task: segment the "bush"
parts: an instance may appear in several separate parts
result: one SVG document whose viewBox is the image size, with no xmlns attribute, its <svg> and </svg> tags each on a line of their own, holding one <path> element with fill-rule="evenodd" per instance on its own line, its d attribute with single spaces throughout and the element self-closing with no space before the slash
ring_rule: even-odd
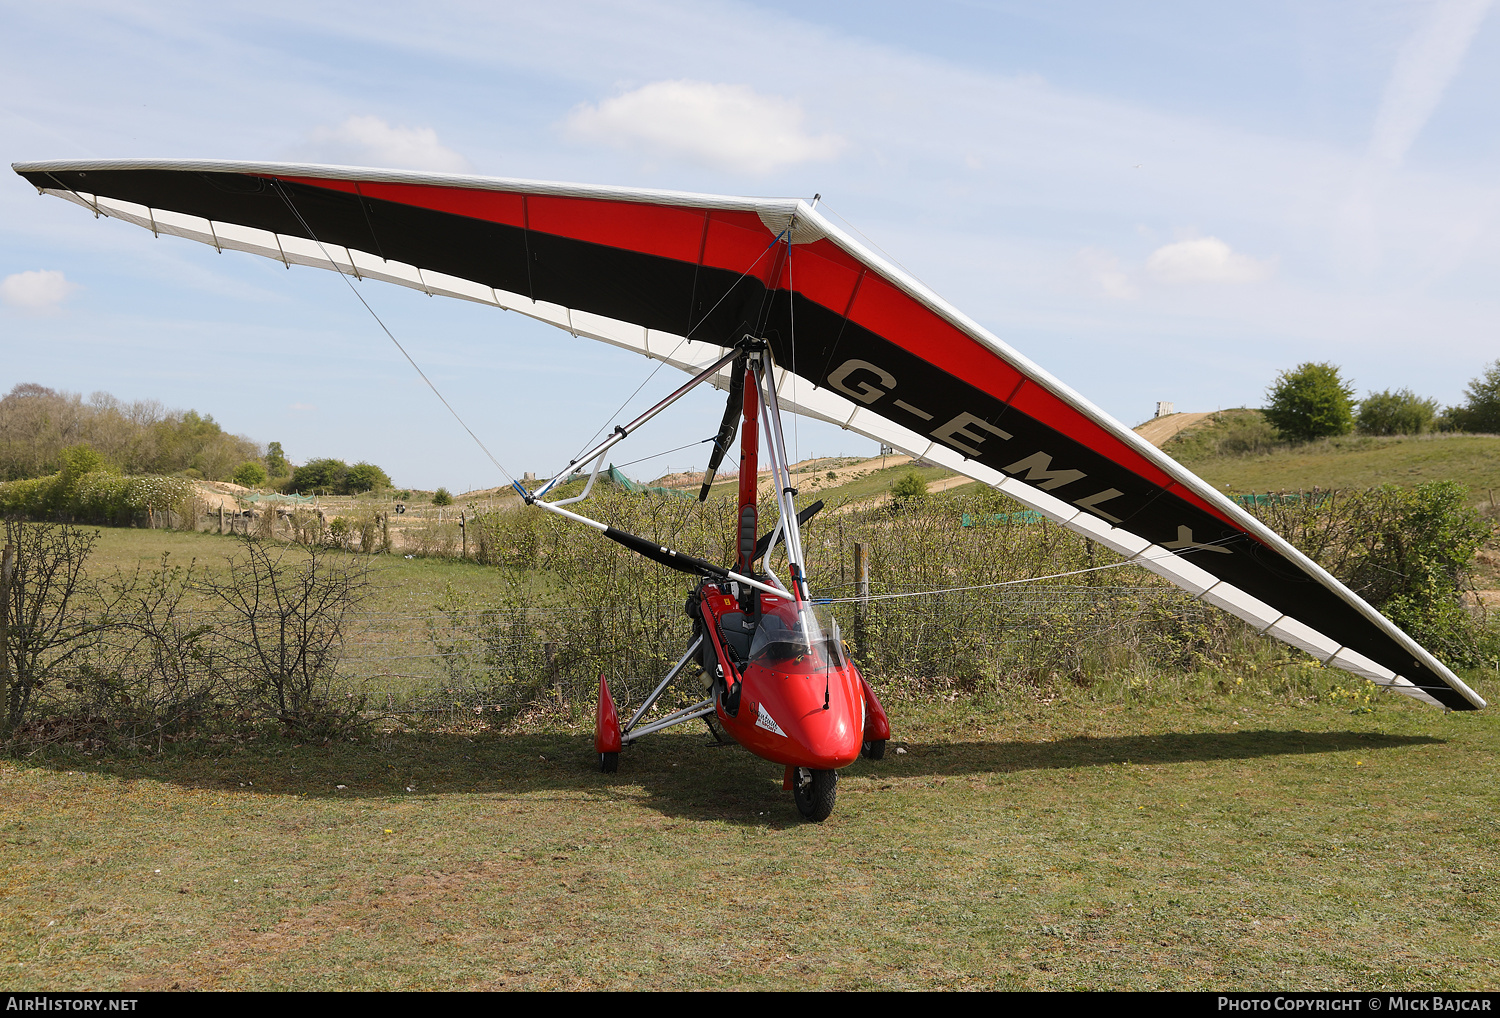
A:
<svg viewBox="0 0 1500 1018">
<path fill-rule="evenodd" d="M 1467 400 L 1463 406 L 1449 408 L 1448 416 L 1456 429 L 1473 433 L 1500 433 L 1500 360 L 1495 360 L 1481 376 L 1471 380 L 1465 391 Z"/>
<path fill-rule="evenodd" d="M 1388 390 L 1378 393 L 1371 393 L 1360 403 L 1357 420 L 1357 430 L 1363 434 L 1381 436 L 1422 434 L 1432 429 L 1437 415 L 1438 405 L 1436 400 L 1419 398 L 1407 388 L 1393 392 Z"/>
<path fill-rule="evenodd" d="M 295 469 L 287 486 L 292 490 L 303 493 L 342 495 L 351 495 L 370 490 L 390 487 L 392 482 L 384 470 L 375 465 L 363 462 L 350 466 L 338 459 L 324 458 L 311 461 L 303 466 Z"/>
<path fill-rule="evenodd" d="M 84 576 L 84 564 L 99 534 L 69 527 L 5 520 L 2 527 L 5 545 L 14 553 L 12 573 L 2 588 L 8 635 L 3 648 L 6 684 L 0 686 L 0 734 L 7 734 L 27 719 L 44 687 L 71 666 L 73 659 L 84 653 L 97 626 L 87 609 L 92 594 Z"/>
<path fill-rule="evenodd" d="M 193 484 L 184 478 L 151 476 L 123 477 L 106 471 L 95 471 L 72 479 L 62 473 L 48 477 L 0 483 L 0 515 L 35 520 L 59 518 L 102 524 L 127 524 L 143 512 L 186 512 L 196 494 Z"/>
<path fill-rule="evenodd" d="M 345 478 L 349 468 L 343 461 L 331 458 L 323 458 L 311 461 L 293 471 L 289 485 L 293 490 L 301 493 L 322 494 L 344 494 Z"/>
<path fill-rule="evenodd" d="M 382 490 L 392 487 L 392 481 L 382 468 L 366 462 L 360 462 L 348 468 L 344 481 L 345 494 L 355 494 L 372 490 Z"/>
<path fill-rule="evenodd" d="M 1491 534 L 1492 527 L 1470 503 L 1468 489 L 1454 482 L 1432 482 L 1409 489 L 1387 486 L 1362 492 L 1342 492 L 1329 499 L 1289 501 L 1257 507 L 1251 511 L 1450 665 L 1478 664 L 1485 635 L 1480 622 L 1471 615 L 1462 601 L 1473 556 Z"/>
<path fill-rule="evenodd" d="M 231 559 L 226 579 L 205 579 L 204 585 L 225 616 L 217 631 L 218 666 L 234 685 L 243 710 L 258 720 L 273 720 L 308 737 L 335 737 L 359 728 L 363 697 L 336 697 L 332 685 L 344 644 L 346 615 L 368 593 L 368 570 L 361 562 L 312 545 L 302 554 L 254 540 L 245 541 L 243 554 Z"/>
<path fill-rule="evenodd" d="M 925 501 L 928 495 L 928 487 L 926 482 L 917 471 L 913 470 L 906 473 L 895 482 L 892 489 L 892 502 L 896 508 L 907 508 L 919 505 Z"/>
<path fill-rule="evenodd" d="M 260 463 L 253 461 L 248 461 L 237 467 L 231 478 L 232 483 L 249 488 L 256 488 L 265 484 L 267 480 L 267 473 L 265 469 Z"/>
<path fill-rule="evenodd" d="M 432 497 L 432 504 L 436 506 L 448 506 L 453 504 L 453 499 L 451 495 L 445 487 L 439 487 Z"/>
<path fill-rule="evenodd" d="M 1337 366 L 1327 363 L 1304 363 L 1294 370 L 1282 372 L 1266 394 L 1268 402 L 1264 412 L 1265 417 L 1280 434 L 1293 441 L 1305 441 L 1349 433 L 1353 428 L 1354 389 L 1342 380 Z"/>
</svg>

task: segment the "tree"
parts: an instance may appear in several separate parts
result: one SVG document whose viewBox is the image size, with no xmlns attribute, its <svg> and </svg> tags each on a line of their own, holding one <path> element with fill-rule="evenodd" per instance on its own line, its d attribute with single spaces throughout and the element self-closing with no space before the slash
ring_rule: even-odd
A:
<svg viewBox="0 0 1500 1018">
<path fill-rule="evenodd" d="M 291 470 L 280 442 L 273 441 L 269 443 L 265 457 L 265 463 L 271 477 L 285 477 L 289 475 Z"/>
<path fill-rule="evenodd" d="M 250 488 L 260 487 L 267 482 L 267 473 L 260 463 L 252 460 L 242 463 L 234 472 L 231 479 L 235 484 Z"/>
<path fill-rule="evenodd" d="M 1487 367 L 1482 375 L 1471 380 L 1465 391 L 1467 402 L 1462 406 L 1450 408 L 1448 413 L 1455 427 L 1459 430 L 1475 433 L 1500 433 L 1500 358 Z"/>
<path fill-rule="evenodd" d="M 1378 393 L 1369 393 L 1360 404 L 1357 419 L 1357 430 L 1364 434 L 1377 435 L 1420 434 L 1430 430 L 1438 410 L 1437 400 L 1419 398 L 1409 389 L 1404 388 L 1393 392 L 1388 390 Z"/>
<path fill-rule="evenodd" d="M 898 509 L 919 505 L 926 500 L 928 493 L 927 483 L 917 471 L 913 470 L 906 473 L 894 483 L 892 490 L 892 497 L 893 505 Z"/>
<path fill-rule="evenodd" d="M 356 494 L 364 491 L 385 489 L 392 486 L 392 481 L 382 468 L 366 462 L 359 462 L 347 469 L 344 483 L 347 494 Z"/>
<path fill-rule="evenodd" d="M 292 475 L 289 485 L 294 491 L 327 494 L 340 494 L 344 492 L 345 478 L 349 468 L 343 461 L 330 458 L 314 459 L 295 470 Z"/>
<path fill-rule="evenodd" d="M 70 527 L 4 521 L 5 569 L 0 579 L 0 689 L 0 733 L 7 733 L 26 720 L 38 692 L 51 678 L 67 670 L 77 656 L 85 651 L 98 624 L 81 605 L 94 595 L 84 576 L 84 565 L 98 537 L 98 531 L 86 532 Z"/>
<path fill-rule="evenodd" d="M 432 498 L 432 504 L 436 506 L 448 506 L 454 503 L 451 495 L 445 487 L 439 487 L 435 492 Z"/>
<path fill-rule="evenodd" d="M 1295 370 L 1283 371 L 1268 391 L 1264 416 L 1282 436 L 1292 441 L 1309 441 L 1317 438 L 1346 434 L 1353 429 L 1354 389 L 1340 377 L 1339 368 L 1333 364 L 1308 362 L 1298 366 Z"/>
</svg>

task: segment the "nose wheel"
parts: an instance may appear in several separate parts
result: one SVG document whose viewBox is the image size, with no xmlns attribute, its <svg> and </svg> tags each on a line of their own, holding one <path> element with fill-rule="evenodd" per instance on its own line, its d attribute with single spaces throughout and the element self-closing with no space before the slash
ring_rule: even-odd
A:
<svg viewBox="0 0 1500 1018">
<path fill-rule="evenodd" d="M 793 775 L 792 788 L 796 804 L 800 814 L 806 819 L 815 822 L 821 822 L 831 814 L 836 800 L 837 770 L 814 770 L 806 768 L 796 768 Z"/>
</svg>

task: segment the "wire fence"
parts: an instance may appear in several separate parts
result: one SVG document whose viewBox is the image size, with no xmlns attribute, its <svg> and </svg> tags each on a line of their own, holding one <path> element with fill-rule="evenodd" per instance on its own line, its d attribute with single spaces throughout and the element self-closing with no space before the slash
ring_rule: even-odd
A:
<svg viewBox="0 0 1500 1018">
<path fill-rule="evenodd" d="M 592 703 L 600 673 L 606 675 L 622 707 L 638 701 L 682 653 L 693 632 L 681 600 L 652 605 L 586 605 L 419 612 L 353 612 L 346 617 L 345 644 L 338 670 L 341 682 L 369 694 L 371 705 L 389 711 L 492 711 L 511 714 L 539 703 L 573 706 Z M 1034 585 L 996 590 L 924 592 L 912 597 L 839 600 L 819 607 L 828 622 L 836 624 L 860 666 L 877 685 L 901 682 L 965 687 L 1077 672 L 1086 665 L 1124 668 L 1175 663 L 1216 624 L 1216 612 L 1172 588 L 1130 586 Z M 691 668 L 678 683 L 685 699 L 701 695 Z"/>
</svg>

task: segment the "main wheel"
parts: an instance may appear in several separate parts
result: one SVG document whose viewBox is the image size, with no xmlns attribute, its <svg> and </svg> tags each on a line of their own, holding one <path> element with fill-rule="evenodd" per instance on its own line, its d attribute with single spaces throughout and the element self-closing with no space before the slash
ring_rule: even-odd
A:
<svg viewBox="0 0 1500 1018">
<path fill-rule="evenodd" d="M 880 760 L 884 758 L 886 747 L 886 740 L 872 740 L 863 743 L 862 754 L 865 758 L 872 760 Z"/>
<path fill-rule="evenodd" d="M 619 759 L 619 753 L 615 752 L 599 753 L 599 763 L 601 772 L 608 773 L 613 773 L 617 772 Z"/>
<path fill-rule="evenodd" d="M 831 814 L 836 798 L 837 770 L 813 770 L 806 768 L 797 768 L 794 773 L 793 792 L 798 810 L 803 817 L 814 822 L 821 822 Z"/>
</svg>

